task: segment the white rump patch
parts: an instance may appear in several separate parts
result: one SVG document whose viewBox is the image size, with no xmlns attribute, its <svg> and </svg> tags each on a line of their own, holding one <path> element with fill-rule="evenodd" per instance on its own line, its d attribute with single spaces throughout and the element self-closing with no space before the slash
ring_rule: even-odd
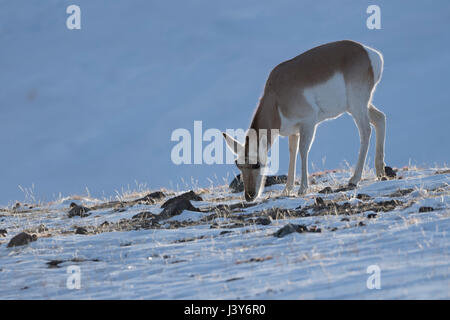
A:
<svg viewBox="0 0 450 320">
<path fill-rule="evenodd" d="M 371 63 L 374 75 L 374 84 L 376 85 L 381 79 L 381 77 L 383 69 L 383 63 L 384 63 L 382 54 L 378 51 L 372 48 L 363 45 L 363 46 L 367 52 Z"/>
</svg>

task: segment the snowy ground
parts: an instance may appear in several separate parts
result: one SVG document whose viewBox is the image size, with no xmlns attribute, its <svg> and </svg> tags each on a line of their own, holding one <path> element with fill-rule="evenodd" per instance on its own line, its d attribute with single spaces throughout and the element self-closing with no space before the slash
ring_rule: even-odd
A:
<svg viewBox="0 0 450 320">
<path fill-rule="evenodd" d="M 239 209 L 242 194 L 232 194 L 226 186 L 194 190 L 204 200 L 190 202 L 202 212 L 186 211 L 153 224 L 142 223 L 153 219 L 131 219 L 135 214 L 148 211 L 158 216 L 161 204 L 176 194 L 164 189 L 166 197 L 151 204 L 131 201 L 146 194 L 127 194 L 114 203 L 79 197 L 65 198 L 49 204 L 26 204 L 0 209 L 0 228 L 7 232 L 0 240 L 0 299 L 334 299 L 450 299 L 450 243 L 448 235 L 450 228 L 450 171 L 446 169 L 427 169 L 405 168 L 397 172 L 397 180 L 377 181 L 372 172 L 365 172 L 365 178 L 356 190 L 323 194 L 317 192 L 327 186 L 334 188 L 344 185 L 350 175 L 349 171 L 328 172 L 314 175 L 310 193 L 303 197 L 280 197 L 283 184 L 268 187 L 256 205 Z M 367 268 L 373 264 L 380 268 L 381 289 L 367 289 Z M 9 240 L 22 231 L 37 235 L 37 240 L 26 245 L 7 248 Z M 80 266 L 81 289 L 67 288 L 68 266 Z M 308 230 L 317 232 L 292 233 L 279 238 L 272 235 L 289 223 L 305 225 Z M 92 208 L 88 217 L 67 217 L 71 201 Z M 88 234 L 74 234 L 76 227 L 84 227 Z M 327 206 L 314 205 L 320 196 Z M 432 207 L 433 211 L 419 212 L 420 207 Z M 237 204 L 226 210 L 219 204 Z M 268 225 L 257 222 L 263 217 Z"/>
</svg>

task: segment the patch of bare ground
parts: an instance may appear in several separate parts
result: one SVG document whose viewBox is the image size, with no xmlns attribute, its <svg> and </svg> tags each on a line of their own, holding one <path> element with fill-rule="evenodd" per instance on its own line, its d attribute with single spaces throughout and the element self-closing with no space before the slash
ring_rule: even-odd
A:
<svg viewBox="0 0 450 320">
<path fill-rule="evenodd" d="M 251 263 L 256 262 L 263 262 L 268 260 L 272 260 L 274 258 L 271 256 L 267 256 L 263 257 L 260 257 L 252 258 L 245 260 L 238 260 L 234 263 L 237 264 Z"/>
</svg>

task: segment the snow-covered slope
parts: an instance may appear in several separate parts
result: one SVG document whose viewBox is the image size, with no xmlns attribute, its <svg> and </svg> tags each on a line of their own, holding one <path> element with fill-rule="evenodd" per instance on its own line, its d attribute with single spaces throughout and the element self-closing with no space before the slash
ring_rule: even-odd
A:
<svg viewBox="0 0 450 320">
<path fill-rule="evenodd" d="M 311 193 L 303 197 L 281 197 L 282 184 L 267 187 L 261 199 L 253 204 L 242 204 L 241 194 L 230 193 L 227 186 L 197 189 L 188 196 L 193 207 L 183 211 L 172 211 L 160 208 L 163 202 L 174 197 L 174 192 L 166 189 L 162 198 L 157 194 L 144 198 L 148 191 L 124 194 L 113 201 L 102 201 L 91 198 L 76 197 L 64 198 L 52 203 L 24 203 L 0 210 L 1 234 L 5 235 L 0 240 L 0 299 L 7 299 L 238 299 L 415 299 L 450 299 L 450 243 L 448 233 L 450 229 L 450 169 L 428 169 L 404 168 L 399 170 L 395 180 L 377 181 L 372 172 L 366 170 L 364 179 L 356 190 L 336 192 L 336 188 L 345 184 L 350 175 L 349 171 L 322 172 L 313 175 Z M 37 235 L 37 240 L 23 246 L 7 247 L 12 238 L 23 231 Z M 80 267 L 80 289 L 67 289 L 68 269 L 71 265 Z M 367 282 L 371 274 L 366 271 L 372 265 L 380 270 L 380 289 L 368 289 Z M 69 210 L 84 207 L 87 217 L 68 217 Z M 301 232 L 281 233 L 289 223 Z M 332 188 L 332 193 L 318 193 L 328 186 Z"/>
</svg>

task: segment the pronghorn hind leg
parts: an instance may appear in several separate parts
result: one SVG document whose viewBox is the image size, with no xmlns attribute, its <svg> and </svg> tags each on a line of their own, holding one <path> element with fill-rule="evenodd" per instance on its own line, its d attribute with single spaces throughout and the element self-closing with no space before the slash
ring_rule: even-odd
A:
<svg viewBox="0 0 450 320">
<path fill-rule="evenodd" d="M 311 146 L 314 139 L 316 127 L 316 122 L 311 122 L 309 123 L 302 123 L 300 126 L 300 138 L 299 149 L 301 158 L 302 168 L 301 183 L 300 188 L 297 195 L 301 195 L 305 194 L 308 188 L 308 154 Z"/>
<path fill-rule="evenodd" d="M 379 111 L 373 104 L 369 104 L 369 119 L 371 124 L 375 127 L 376 135 L 376 144 L 375 161 L 375 165 L 376 173 L 377 177 L 381 177 L 385 176 L 384 150 L 385 140 L 385 134 L 386 118 L 383 112 Z"/>
<path fill-rule="evenodd" d="M 371 130 L 368 113 L 368 109 L 369 108 L 365 107 L 354 110 L 351 110 L 350 112 L 354 119 L 356 125 L 358 129 L 360 137 L 360 148 L 357 162 L 354 173 L 349 182 L 349 185 L 357 185 L 361 178 L 364 165 L 367 155 L 370 139 L 371 134 Z"/>
<path fill-rule="evenodd" d="M 286 196 L 290 194 L 293 189 L 295 180 L 296 170 L 296 162 L 298 150 L 299 142 L 299 134 L 289 135 L 289 150 L 290 154 L 289 167 L 288 176 L 286 186 L 282 194 Z"/>
</svg>

